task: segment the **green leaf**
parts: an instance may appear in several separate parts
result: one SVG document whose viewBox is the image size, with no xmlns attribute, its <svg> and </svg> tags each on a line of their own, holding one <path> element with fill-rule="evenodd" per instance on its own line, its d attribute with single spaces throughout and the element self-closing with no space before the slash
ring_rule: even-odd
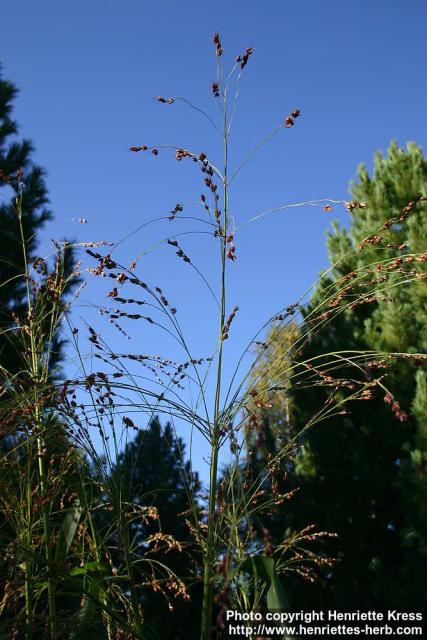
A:
<svg viewBox="0 0 427 640">
<path fill-rule="evenodd" d="M 275 562 L 273 558 L 264 556 L 250 556 L 241 566 L 241 570 L 251 574 L 256 578 L 260 578 L 267 588 L 267 605 L 268 609 L 284 609 L 288 608 L 288 603 L 275 566 Z"/>
<path fill-rule="evenodd" d="M 87 562 L 83 567 L 77 567 L 70 570 L 69 575 L 71 576 L 84 575 L 91 572 L 105 573 L 109 572 L 107 568 L 96 561 Z"/>
<path fill-rule="evenodd" d="M 83 604 L 78 615 L 78 623 L 70 633 L 70 640 L 79 640 L 83 637 L 82 633 L 92 630 L 96 622 L 96 618 L 99 617 L 99 607 L 98 605 L 103 581 L 103 577 L 95 577 L 90 580 L 87 592 L 87 595 L 85 595 Z"/>
<path fill-rule="evenodd" d="M 78 526 L 83 508 L 81 507 L 80 500 L 77 498 L 70 508 L 67 509 L 57 537 L 57 542 L 55 556 L 55 560 L 58 562 L 65 561 L 68 550 L 74 537 Z"/>
</svg>

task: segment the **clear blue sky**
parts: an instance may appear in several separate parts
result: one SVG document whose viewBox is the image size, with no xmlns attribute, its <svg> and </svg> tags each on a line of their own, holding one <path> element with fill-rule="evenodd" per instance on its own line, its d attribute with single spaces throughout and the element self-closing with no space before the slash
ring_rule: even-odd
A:
<svg viewBox="0 0 427 640">
<path fill-rule="evenodd" d="M 220 144 L 208 122 L 182 104 L 158 105 L 155 96 L 184 96 L 218 118 L 219 112 L 209 88 L 216 71 L 211 33 L 220 31 L 226 66 L 249 45 L 256 50 L 245 71 L 231 144 L 231 164 L 235 166 L 250 148 L 296 106 L 303 112 L 293 129 L 283 131 L 248 164 L 235 183 L 230 203 L 237 224 L 260 211 L 283 204 L 318 198 L 348 199 L 347 187 L 359 162 L 371 163 L 374 150 L 385 149 L 394 137 L 403 145 L 412 139 L 426 147 L 426 37 L 427 5 L 423 0 L 342 2 L 337 0 L 267 1 L 220 0 L 214 3 L 183 1 L 101 0 L 61 2 L 24 0 L 2 4 L 0 54 L 4 76 L 20 87 L 15 113 L 22 134 L 31 138 L 36 146 L 36 160 L 46 168 L 55 222 L 47 227 L 43 239 L 44 246 L 50 237 L 117 241 L 145 221 L 168 212 L 177 202 L 193 203 L 201 192 L 200 176 L 189 163 L 177 163 L 165 152 L 156 158 L 128 153 L 130 145 L 170 143 L 207 152 L 211 159 L 220 158 Z M 315 279 L 318 271 L 327 264 L 324 235 L 332 216 L 347 224 L 347 215 L 341 207 L 328 216 L 320 208 L 306 207 L 274 215 L 252 225 L 236 237 L 237 262 L 230 266 L 229 307 L 240 305 L 234 333 L 227 346 L 226 373 L 230 376 L 233 361 L 255 330 L 274 310 L 295 300 Z M 194 348 L 194 356 L 208 355 L 214 346 L 215 310 L 196 280 L 166 246 L 142 262 L 145 278 L 161 286 L 178 309 Z M 179 221 L 143 230 L 122 245 L 118 253 L 126 262 L 157 240 L 191 227 Z M 214 285 L 217 277 L 212 240 L 206 236 L 187 236 L 182 245 Z M 141 325 L 132 325 L 134 351 L 168 354 L 170 344 Z M 90 286 L 82 301 L 105 305 L 105 292 Z M 108 337 L 116 349 L 130 349 L 112 332 Z M 198 439 L 195 457 L 198 467 L 206 450 Z M 190 203 L 185 213 L 204 213 Z M 89 223 L 82 227 L 74 219 L 87 218 Z M 82 306 L 79 314 L 94 314 Z"/>
</svg>

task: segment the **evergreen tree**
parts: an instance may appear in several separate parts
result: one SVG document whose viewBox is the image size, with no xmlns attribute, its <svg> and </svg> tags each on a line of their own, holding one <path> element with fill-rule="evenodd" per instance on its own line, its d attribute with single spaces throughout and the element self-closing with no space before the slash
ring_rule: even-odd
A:
<svg viewBox="0 0 427 640">
<path fill-rule="evenodd" d="M 175 437 L 172 427 L 169 423 L 162 429 L 158 418 L 154 418 L 146 430 L 140 430 L 133 441 L 129 442 L 119 456 L 115 472 L 120 479 L 121 489 L 132 504 L 156 508 L 160 521 L 143 522 L 139 518 L 131 525 L 136 553 L 143 559 L 152 559 L 165 564 L 180 578 L 193 576 L 189 583 L 193 582 L 197 571 L 197 559 L 192 551 L 193 543 L 186 521 L 193 518 L 187 511 L 193 507 L 185 488 L 190 481 L 196 494 L 200 488 L 197 474 L 192 473 L 189 461 L 185 461 L 185 448 L 181 439 Z M 148 624 L 163 639 L 191 639 L 197 636 L 200 622 L 201 591 L 197 584 L 189 589 L 190 601 L 177 597 L 171 603 L 174 610 L 170 611 L 166 600 L 160 593 L 156 593 L 148 587 L 143 598 L 144 618 Z M 181 551 L 174 549 L 167 553 L 146 554 L 147 548 L 143 541 L 160 530 L 164 533 L 171 536 L 183 546 Z M 140 564 L 141 570 L 147 572 L 148 565 Z"/>
<path fill-rule="evenodd" d="M 2 78 L 0 69 L 0 370 L 0 546 L 3 562 L 0 574 L 0 589 L 5 595 L 2 604 L 1 638 L 22 626 L 25 618 L 23 598 L 19 594 L 22 589 L 24 558 L 31 554 L 32 569 L 43 580 L 44 554 L 25 538 L 25 532 L 31 531 L 40 543 L 42 500 L 36 501 L 40 493 L 40 456 L 36 447 L 33 407 L 40 401 L 40 438 L 48 463 L 43 486 L 48 486 L 52 506 L 49 516 L 51 531 L 57 531 L 69 506 L 66 492 L 79 485 L 81 468 L 79 457 L 70 446 L 64 427 L 54 412 L 56 389 L 51 383 L 57 377 L 56 367 L 63 354 L 63 343 L 57 329 L 64 302 L 62 296 L 67 294 L 78 281 L 72 274 L 73 252 L 68 246 L 60 247 L 54 264 L 50 265 L 37 256 L 38 235 L 52 215 L 48 207 L 48 194 L 43 170 L 32 161 L 33 147 L 28 139 L 19 140 L 17 123 L 12 119 L 13 103 L 18 91 L 14 84 Z M 34 638 L 41 637 L 38 633 L 40 618 L 45 622 L 46 596 L 44 592 L 34 610 Z M 33 376 L 30 364 L 32 352 L 39 361 L 39 375 Z M 29 279 L 31 302 L 31 321 L 28 307 L 27 284 Z M 20 507 L 31 515 L 27 518 L 19 518 Z M 30 321 L 33 327 L 34 345 L 29 338 Z M 24 485 L 29 489 L 23 500 L 20 491 Z M 41 373 L 43 367 L 48 374 Z"/>
<path fill-rule="evenodd" d="M 12 117 L 13 103 L 18 91 L 15 85 L 2 77 L 0 66 L 0 226 L 1 230 L 0 239 L 0 365 L 10 373 L 18 371 L 22 368 L 22 353 L 13 333 L 8 330 L 14 323 L 14 317 L 22 317 L 26 310 L 26 292 L 25 267 L 22 241 L 16 206 L 17 194 L 22 193 L 22 226 L 28 261 L 30 265 L 37 256 L 38 235 L 47 221 L 53 217 L 48 207 L 49 202 L 44 170 L 32 161 L 34 147 L 28 139 L 18 140 L 18 124 Z M 53 357 L 51 361 L 53 367 L 60 358 L 63 345 L 57 335 L 52 351 Z M 64 254 L 65 264 L 65 275 L 69 275 L 72 267 L 73 257 L 72 252 L 69 248 Z"/>
<path fill-rule="evenodd" d="M 374 607 L 425 608 L 427 589 L 427 419 L 426 362 L 400 358 L 392 365 L 386 380 L 391 395 L 377 392 L 373 400 L 349 404 L 348 415 L 334 417 L 308 430 L 298 443 L 303 447 L 287 470 L 301 489 L 291 505 L 267 525 L 275 537 L 281 538 L 287 525 L 298 529 L 307 522 L 307 516 L 321 528 L 338 533 L 336 567 L 326 572 L 318 587 L 291 581 L 288 585 L 294 605 L 334 607 Z M 413 253 L 427 253 L 427 206 L 421 202 L 405 220 L 384 229 L 380 241 L 368 243 L 359 251 L 352 251 L 332 271 L 315 293 L 311 307 L 326 297 L 326 290 L 346 274 L 375 263 L 370 289 L 376 292 L 375 300 L 336 316 L 304 349 L 304 357 L 350 349 L 373 349 L 381 352 L 426 353 L 427 287 L 423 262 L 417 261 L 418 278 L 409 278 L 403 285 L 400 264 L 411 264 Z M 421 194 L 427 194 L 427 163 L 420 148 L 411 142 L 404 151 L 393 141 L 386 157 L 376 153 L 373 175 L 362 165 L 351 187 L 351 195 L 364 206 L 352 208 L 352 221 L 348 231 L 336 225 L 327 238 L 331 266 L 371 235 Z M 291 412 L 288 429 L 297 434 L 326 399 L 327 390 L 317 387 L 298 392 L 290 390 Z M 266 428 L 280 431 L 284 427 L 274 406 L 264 417 Z M 398 253 L 394 272 L 388 273 L 386 291 L 380 263 Z M 378 373 L 365 368 L 366 379 Z"/>
</svg>

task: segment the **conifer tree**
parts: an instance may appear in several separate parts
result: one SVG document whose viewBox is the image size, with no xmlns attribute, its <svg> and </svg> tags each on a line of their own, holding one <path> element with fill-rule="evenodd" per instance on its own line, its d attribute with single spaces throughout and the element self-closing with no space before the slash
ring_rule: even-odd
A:
<svg viewBox="0 0 427 640">
<path fill-rule="evenodd" d="M 300 485 L 300 491 L 290 507 L 264 525 L 279 539 L 287 526 L 298 528 L 307 522 L 307 513 L 320 528 L 339 533 L 337 544 L 323 551 L 337 554 L 338 562 L 332 570 L 328 569 L 318 587 L 305 586 L 298 581 L 288 583 L 293 604 L 313 606 L 425 608 L 427 588 L 427 430 L 427 390 L 425 361 L 400 358 L 388 370 L 387 385 L 391 394 L 378 393 L 369 403 L 360 402 L 349 404 L 347 415 L 336 416 L 308 430 L 299 441 L 301 448 L 291 463 L 286 465 L 290 485 Z M 335 317 L 326 328 L 313 338 L 304 351 L 304 357 L 350 349 L 372 349 L 382 352 L 427 353 L 427 282 L 421 277 L 393 287 L 401 276 L 399 272 L 389 274 L 384 292 L 380 266 L 376 272 L 375 301 L 349 310 Z M 403 150 L 393 141 L 386 157 L 376 153 L 372 176 L 364 165 L 359 167 L 357 177 L 350 187 L 352 196 L 362 207 L 350 207 L 352 219 L 348 231 L 335 224 L 327 239 L 331 266 L 422 194 L 427 195 L 427 162 L 418 146 L 411 143 Z M 326 290 L 344 275 L 398 254 L 397 260 L 411 259 L 411 253 L 427 253 L 427 206 L 421 202 L 401 224 L 395 224 L 386 229 L 380 242 L 365 245 L 362 251 L 352 251 L 324 278 L 314 295 L 312 305 L 326 297 Z M 284 425 L 296 435 L 325 399 L 327 391 L 321 387 L 289 392 L 291 415 L 285 421 L 278 419 L 276 404 L 264 416 L 266 431 L 280 432 Z M 367 379 L 376 373 L 366 370 Z M 417 263 L 420 271 L 425 265 Z"/>
<path fill-rule="evenodd" d="M 57 258 L 50 264 L 37 255 L 40 232 L 52 215 L 48 207 L 48 196 L 44 172 L 33 160 L 33 146 L 29 140 L 18 138 L 18 125 L 12 117 L 13 102 L 17 94 L 16 86 L 2 77 L 0 68 L 0 394 L 0 547 L 3 560 L 0 576 L 0 589 L 4 594 L 0 635 L 14 634 L 25 625 L 32 628 L 33 637 L 37 637 L 38 627 L 47 609 L 45 592 L 38 600 L 38 607 L 33 608 L 30 597 L 23 604 L 21 579 L 24 566 L 27 585 L 37 572 L 41 582 L 45 577 L 45 562 L 51 563 L 52 552 L 46 556 L 32 540 L 43 541 L 40 535 L 43 509 L 44 536 L 50 530 L 53 539 L 68 503 L 63 490 L 77 486 L 80 479 L 80 462 L 72 449 L 63 425 L 54 411 L 56 388 L 52 383 L 59 378 L 56 366 L 63 355 L 63 342 L 58 329 L 59 319 L 64 306 L 62 294 L 67 294 L 78 281 L 73 274 L 73 253 L 67 242 L 59 247 Z M 40 500 L 41 484 L 50 490 L 51 510 L 43 508 L 45 493 Z M 27 486 L 25 497 L 21 503 L 19 486 Z M 37 424 L 32 410 L 36 406 L 40 408 Z M 37 364 L 37 375 L 31 366 L 33 353 Z M 20 519 L 17 515 L 22 507 L 28 517 Z M 31 344 L 30 325 L 36 338 Z M 50 457 L 46 466 L 42 453 Z M 37 436 L 41 446 L 36 446 Z"/>
<path fill-rule="evenodd" d="M 16 206 L 17 193 L 22 193 L 22 224 L 28 262 L 31 264 L 36 257 L 39 243 L 39 235 L 47 221 L 53 217 L 49 207 L 49 201 L 44 170 L 33 161 L 34 147 L 29 139 L 19 139 L 17 122 L 12 118 L 13 104 L 18 92 L 17 87 L 11 82 L 3 78 L 0 67 L 0 258 L 0 365 L 10 372 L 19 371 L 23 363 L 13 332 L 8 330 L 14 323 L 14 318 L 21 317 L 25 310 L 26 286 L 24 256 Z M 57 335 L 53 350 L 52 366 L 60 359 L 63 344 Z M 64 254 L 66 275 L 70 273 L 73 257 L 72 250 L 68 249 Z"/>
<path fill-rule="evenodd" d="M 142 604 L 144 611 L 144 620 L 164 639 L 183 639 L 196 637 L 200 623 L 201 591 L 198 584 L 191 586 L 197 573 L 197 559 L 194 555 L 193 540 L 187 525 L 193 506 L 186 489 L 187 483 L 192 483 L 196 496 L 199 491 L 198 475 L 191 471 L 190 463 L 185 458 L 185 446 L 181 439 L 176 437 L 170 423 L 162 427 L 158 418 L 154 418 L 147 429 L 139 431 L 133 441 L 128 442 L 124 450 L 119 456 L 115 472 L 121 479 L 121 486 L 131 503 L 147 507 L 155 507 L 160 520 L 144 524 L 137 520 L 132 525 L 136 558 L 140 558 L 139 566 L 143 575 L 147 573 L 148 564 L 144 564 L 145 559 L 151 559 L 164 564 L 178 576 L 188 579 L 190 600 L 175 597 L 170 606 L 162 595 L 147 587 Z M 182 547 L 180 551 L 173 549 L 167 554 L 145 554 L 148 550 L 144 541 L 159 530 L 159 525 L 164 534 L 172 536 Z"/>
</svg>

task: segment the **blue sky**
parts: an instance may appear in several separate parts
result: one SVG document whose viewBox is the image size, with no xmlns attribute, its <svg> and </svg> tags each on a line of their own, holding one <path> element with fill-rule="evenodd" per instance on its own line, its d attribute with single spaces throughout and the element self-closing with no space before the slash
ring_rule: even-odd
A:
<svg viewBox="0 0 427 640">
<path fill-rule="evenodd" d="M 184 96 L 219 120 L 220 114 L 209 86 L 216 76 L 212 33 L 217 29 L 223 41 L 225 70 L 248 45 L 255 49 L 244 74 L 230 144 L 230 162 L 235 168 L 246 153 L 296 106 L 303 112 L 293 129 L 281 131 L 268 146 L 262 148 L 235 180 L 229 205 L 237 224 L 265 209 L 318 198 L 349 199 L 347 187 L 360 161 L 370 165 L 374 151 L 386 148 L 394 137 L 403 145 L 411 139 L 426 147 L 426 4 L 422 0 L 357 2 L 303 0 L 299 2 L 275 1 L 160 2 L 95 0 L 60 3 L 47 0 L 36 3 L 25 0 L 3 5 L 0 51 L 4 77 L 16 83 L 20 89 L 15 111 L 21 134 L 30 137 L 36 146 L 36 160 L 45 167 L 55 221 L 46 228 L 42 241 L 45 248 L 50 238 L 117 241 L 151 218 L 167 214 L 178 201 L 184 203 L 187 215 L 205 215 L 196 203 L 202 190 L 200 175 L 189 162 L 176 163 L 172 154 L 161 151 L 158 157 L 129 153 L 128 146 L 173 144 L 207 153 L 210 159 L 221 162 L 221 142 L 207 121 L 183 104 L 158 105 L 155 96 Z M 319 270 L 327 265 L 324 234 L 333 217 L 347 225 L 349 217 L 341 206 L 330 215 L 310 206 L 279 212 L 251 225 L 236 235 L 237 262 L 229 265 L 229 310 L 237 304 L 240 308 L 227 349 L 224 372 L 230 378 L 236 358 L 259 325 L 278 308 L 291 303 L 313 283 Z M 192 273 L 164 245 L 141 261 L 143 277 L 163 288 L 177 308 L 196 357 L 209 355 L 215 344 L 217 318 L 209 297 Z M 178 221 L 150 226 L 136 233 L 116 251 L 126 263 L 157 241 L 193 228 L 189 222 Z M 182 239 L 183 247 L 215 287 L 219 283 L 214 240 L 205 234 Z M 133 325 L 131 346 L 135 351 L 177 355 L 162 335 L 153 335 L 146 326 Z M 96 319 L 92 304 L 106 304 L 106 289 L 90 285 L 84 294 L 77 315 Z M 197 438 L 193 457 L 200 470 L 207 447 Z M 105 329 L 112 347 L 123 351 L 120 335 Z M 88 225 L 79 225 L 77 218 L 87 218 Z"/>
</svg>

